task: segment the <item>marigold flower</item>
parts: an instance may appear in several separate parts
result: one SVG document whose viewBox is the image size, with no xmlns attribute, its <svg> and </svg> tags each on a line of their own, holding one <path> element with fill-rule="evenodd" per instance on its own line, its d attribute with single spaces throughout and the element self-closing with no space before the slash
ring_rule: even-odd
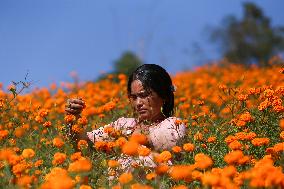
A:
<svg viewBox="0 0 284 189">
<path fill-rule="evenodd" d="M 31 185 L 33 181 L 33 177 L 27 175 L 23 175 L 25 176 L 22 176 L 18 178 L 17 179 L 16 184 L 17 182 L 17 185 L 24 187 L 30 188 L 30 184 Z"/>
<path fill-rule="evenodd" d="M 194 166 L 186 165 L 178 165 L 174 166 L 169 170 L 169 174 L 172 179 L 177 181 L 180 180 L 184 180 L 188 181 L 191 180 L 191 173 L 194 168 Z"/>
<path fill-rule="evenodd" d="M 67 155 L 63 153 L 58 152 L 54 154 L 54 158 L 52 162 L 53 165 L 58 165 L 64 163 L 65 159 L 66 161 Z"/>
<path fill-rule="evenodd" d="M 34 164 L 35 167 L 38 167 L 43 164 L 43 160 L 37 160 Z"/>
<path fill-rule="evenodd" d="M 64 144 L 64 143 L 62 139 L 58 137 L 54 138 L 52 142 L 54 144 L 52 145 L 58 148 L 61 148 Z"/>
<path fill-rule="evenodd" d="M 156 161 L 159 163 L 165 162 L 169 161 L 172 157 L 171 153 L 168 151 L 164 151 L 157 156 L 156 157 Z"/>
<path fill-rule="evenodd" d="M 14 131 L 14 136 L 16 136 L 18 138 L 22 137 L 25 133 L 25 129 L 24 129 L 21 127 L 17 127 Z"/>
<path fill-rule="evenodd" d="M 122 153 L 126 154 L 127 155 L 133 156 L 137 154 L 139 145 L 137 142 L 131 141 L 129 141 L 125 143 L 122 147 Z"/>
<path fill-rule="evenodd" d="M 164 164 L 162 164 L 158 165 L 155 169 L 155 172 L 159 175 L 165 174 L 170 168 L 168 165 Z"/>
<path fill-rule="evenodd" d="M 34 157 L 35 153 L 33 149 L 24 149 L 22 153 L 22 156 L 27 159 L 30 158 Z"/>
<path fill-rule="evenodd" d="M 51 122 L 49 121 L 47 121 L 43 123 L 43 126 L 46 127 L 50 127 L 51 126 Z"/>
<path fill-rule="evenodd" d="M 183 149 L 188 152 L 190 152 L 194 151 L 194 147 L 195 149 L 194 144 L 190 143 L 187 143 L 183 145 Z"/>
<path fill-rule="evenodd" d="M 133 134 L 132 134 L 129 140 L 130 141 L 132 141 L 137 143 L 141 145 L 145 145 L 147 142 L 147 137 L 143 134 L 135 133 Z"/>
<path fill-rule="evenodd" d="M 77 148 L 80 150 L 84 149 L 88 147 L 88 142 L 85 140 L 79 140 L 77 144 Z"/>
<path fill-rule="evenodd" d="M 124 173 L 120 175 L 118 179 L 120 184 L 126 184 L 130 182 L 131 180 L 132 182 L 133 177 L 131 173 Z"/>
<path fill-rule="evenodd" d="M 74 161 L 78 160 L 82 158 L 82 153 L 80 152 L 75 152 L 77 153 L 73 153 L 70 158 L 73 162 Z"/>
<path fill-rule="evenodd" d="M 180 153 L 182 150 L 183 149 L 179 146 L 174 146 L 173 148 L 172 146 L 172 151 L 175 153 Z"/>
<path fill-rule="evenodd" d="M 90 160 L 86 159 L 81 159 L 76 161 L 72 163 L 71 162 L 68 168 L 68 171 L 71 172 L 87 172 L 91 170 L 92 166 L 92 164 Z"/>
<path fill-rule="evenodd" d="M 9 133 L 9 131 L 7 130 L 0 130 L 0 140 L 1 140 L 7 137 Z"/>
<path fill-rule="evenodd" d="M 212 136 L 208 138 L 207 141 L 207 142 L 212 143 L 216 142 L 216 137 Z"/>
<path fill-rule="evenodd" d="M 139 146 L 138 149 L 138 155 L 143 156 L 148 156 L 151 152 L 152 151 L 148 148 L 143 146 Z"/>
<path fill-rule="evenodd" d="M 178 185 L 180 186 L 175 186 L 170 189 L 188 189 L 188 187 L 184 185 Z"/>
<path fill-rule="evenodd" d="M 116 145 L 117 146 L 122 147 L 127 141 L 127 139 L 123 137 L 120 137 L 115 141 Z"/>
<path fill-rule="evenodd" d="M 108 162 L 108 166 L 112 168 L 118 167 L 120 165 L 118 161 L 114 160 L 109 160 Z"/>
<path fill-rule="evenodd" d="M 75 121 L 76 119 L 76 117 L 75 116 L 70 114 L 71 115 L 66 115 L 64 119 L 66 123 L 71 123 Z"/>
<path fill-rule="evenodd" d="M 211 166 L 212 166 L 213 162 L 211 158 L 208 156 L 202 153 L 198 153 L 197 155 L 196 153 L 194 160 L 195 158 L 195 166 L 200 169 L 205 169 Z"/>
<path fill-rule="evenodd" d="M 41 109 L 40 111 L 39 109 L 38 115 L 41 117 L 46 117 L 48 115 L 49 111 L 46 109 Z"/>
<path fill-rule="evenodd" d="M 79 189 L 92 189 L 92 187 L 88 185 L 81 185 Z"/>
<path fill-rule="evenodd" d="M 237 163 L 239 159 L 240 159 L 244 156 L 242 151 L 238 150 L 234 151 L 233 151 L 225 155 L 224 159 L 227 164 L 230 164 Z"/>
<path fill-rule="evenodd" d="M 268 138 L 254 138 L 251 142 L 254 146 L 258 146 L 267 145 L 270 141 L 270 139 Z"/>
<path fill-rule="evenodd" d="M 280 127 L 283 131 L 284 129 L 284 119 L 280 119 L 279 124 Z"/>
<path fill-rule="evenodd" d="M 148 180 L 152 180 L 156 178 L 157 176 L 157 174 L 153 172 L 152 173 L 148 173 L 146 176 L 147 181 Z"/>
<path fill-rule="evenodd" d="M 85 125 L 89 122 L 88 121 L 86 117 L 83 117 L 79 118 L 77 122 L 79 122 L 77 123 L 81 125 Z"/>
<path fill-rule="evenodd" d="M 242 148 L 242 144 L 238 141 L 236 140 L 234 141 L 229 144 L 229 148 L 233 150 L 238 150 Z"/>
</svg>

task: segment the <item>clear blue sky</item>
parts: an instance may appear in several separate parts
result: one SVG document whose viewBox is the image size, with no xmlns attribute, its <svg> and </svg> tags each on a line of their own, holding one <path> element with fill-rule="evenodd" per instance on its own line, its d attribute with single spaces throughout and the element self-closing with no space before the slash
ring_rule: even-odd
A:
<svg viewBox="0 0 284 189">
<path fill-rule="evenodd" d="M 220 52 L 215 45 L 209 43 L 207 34 L 208 28 L 220 25 L 222 18 L 231 13 L 239 18 L 242 14 L 242 0 L 204 0 L 198 1 L 186 0 L 66 0 L 0 0 L 0 81 L 6 86 L 13 81 L 23 80 L 27 72 L 29 73 L 28 80 L 33 80 L 33 87 L 48 86 L 51 82 L 71 81 L 70 72 L 76 70 L 81 80 L 93 80 L 102 72 L 107 72 L 113 70 L 113 63 L 125 50 L 131 50 L 138 54 L 144 62 L 160 64 L 173 74 L 186 68 L 190 69 L 201 64 L 206 61 L 220 58 Z M 261 7 L 266 15 L 271 18 L 273 26 L 284 25 L 284 0 L 253 0 L 257 5 Z"/>
</svg>

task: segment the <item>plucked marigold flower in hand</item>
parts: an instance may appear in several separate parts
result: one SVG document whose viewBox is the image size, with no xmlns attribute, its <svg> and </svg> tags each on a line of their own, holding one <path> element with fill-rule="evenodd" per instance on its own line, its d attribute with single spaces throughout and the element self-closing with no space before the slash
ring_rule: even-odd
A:
<svg viewBox="0 0 284 189">
<path fill-rule="evenodd" d="M 194 144 L 190 143 L 187 143 L 183 145 L 183 149 L 188 152 L 190 152 L 194 151 L 194 147 L 195 149 Z"/>
<path fill-rule="evenodd" d="M 132 182 L 133 177 L 131 173 L 124 173 L 120 175 L 118 179 L 119 183 L 122 184 L 126 184 L 130 182 L 131 180 Z"/>
<path fill-rule="evenodd" d="M 208 156 L 202 153 L 198 153 L 197 155 L 196 153 L 194 160 L 195 158 L 195 166 L 200 169 L 205 169 L 212 166 L 213 162 L 211 158 Z"/>
<path fill-rule="evenodd" d="M 71 172 L 87 172 L 91 170 L 92 166 L 92 164 L 90 160 L 86 159 L 81 159 L 76 161 L 72 163 L 71 162 L 68 168 L 68 171 Z"/>
<path fill-rule="evenodd" d="M 58 165 L 64 163 L 65 159 L 66 161 L 67 155 L 63 153 L 58 152 L 54 154 L 54 158 L 52 162 L 53 165 Z"/>
<path fill-rule="evenodd" d="M 70 114 L 71 115 L 66 115 L 64 119 L 66 123 L 71 123 L 75 121 L 76 119 L 76 117 L 75 116 Z"/>
<path fill-rule="evenodd" d="M 54 138 L 52 142 L 54 144 L 52 145 L 58 148 L 61 148 L 64 144 L 64 143 L 62 139 L 58 137 Z"/>
<path fill-rule="evenodd" d="M 35 153 L 33 149 L 24 149 L 22 153 L 22 156 L 27 159 L 27 158 L 31 158 L 34 157 Z"/>
</svg>

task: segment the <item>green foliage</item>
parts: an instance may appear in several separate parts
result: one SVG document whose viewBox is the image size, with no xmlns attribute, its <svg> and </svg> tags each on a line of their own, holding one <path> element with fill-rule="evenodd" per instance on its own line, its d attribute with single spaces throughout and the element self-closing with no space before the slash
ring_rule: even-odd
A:
<svg viewBox="0 0 284 189">
<path fill-rule="evenodd" d="M 121 73 L 126 74 L 128 77 L 138 66 L 142 65 L 142 63 L 140 59 L 133 53 L 129 51 L 128 51 L 124 53 L 123 53 L 121 57 L 116 61 L 115 62 L 115 69 L 114 73 L 118 74 Z"/>
<path fill-rule="evenodd" d="M 244 64 L 248 65 L 253 63 L 257 63 L 261 66 L 269 66 L 268 59 L 278 53 L 283 52 L 284 48 L 284 27 L 272 27 L 269 19 L 262 11 L 259 7 L 252 3 L 244 3 L 243 10 L 243 15 L 242 19 L 238 20 L 235 16 L 229 16 L 225 17 L 223 26 L 215 29 L 213 31 L 211 34 L 211 39 L 215 42 L 220 42 L 224 57 L 228 58 L 229 61 L 237 63 Z"/>
</svg>

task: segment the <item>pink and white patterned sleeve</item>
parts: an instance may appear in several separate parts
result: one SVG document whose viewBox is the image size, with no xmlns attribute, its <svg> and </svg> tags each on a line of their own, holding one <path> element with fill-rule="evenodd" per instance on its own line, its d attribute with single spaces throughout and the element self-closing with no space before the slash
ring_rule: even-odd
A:
<svg viewBox="0 0 284 189">
<path fill-rule="evenodd" d="M 170 117 L 166 119 L 157 126 L 153 128 L 150 129 L 150 137 L 152 142 L 155 149 L 156 150 L 163 150 L 170 149 L 174 146 L 178 144 L 177 143 L 181 138 L 185 136 L 186 132 L 186 127 L 183 123 L 177 124 L 176 125 L 176 120 L 179 119 L 174 117 Z"/>
</svg>

